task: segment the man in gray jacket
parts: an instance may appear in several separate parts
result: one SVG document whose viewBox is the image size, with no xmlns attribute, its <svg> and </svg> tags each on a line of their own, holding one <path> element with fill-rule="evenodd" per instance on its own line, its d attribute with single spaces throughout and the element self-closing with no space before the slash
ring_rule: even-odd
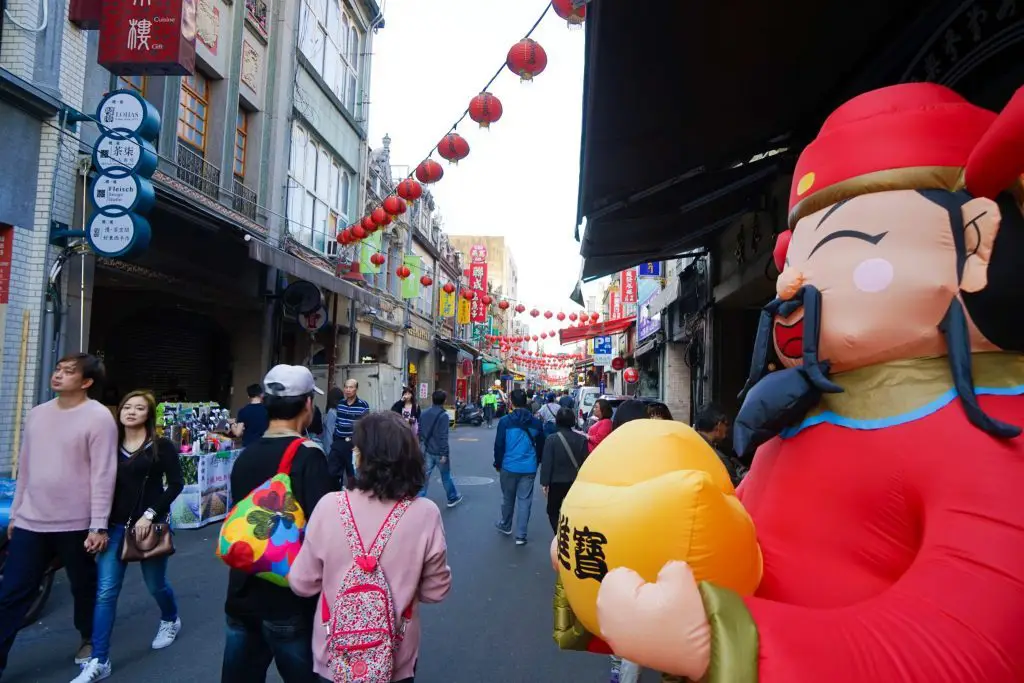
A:
<svg viewBox="0 0 1024 683">
<path fill-rule="evenodd" d="M 452 508 L 462 502 L 463 498 L 458 492 L 450 472 L 449 416 L 444 406 L 447 397 L 445 391 L 437 390 L 432 394 L 432 406 L 421 413 L 419 425 L 419 439 L 426 463 L 426 480 L 420 495 L 425 497 L 434 468 L 440 469 L 441 480 L 445 490 L 447 499 L 447 507 Z"/>
</svg>

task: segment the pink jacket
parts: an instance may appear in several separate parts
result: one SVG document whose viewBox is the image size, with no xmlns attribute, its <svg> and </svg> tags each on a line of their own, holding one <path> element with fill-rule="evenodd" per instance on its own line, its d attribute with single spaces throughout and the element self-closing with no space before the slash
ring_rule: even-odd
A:
<svg viewBox="0 0 1024 683">
<path fill-rule="evenodd" d="M 588 453 L 590 453 L 612 432 L 612 420 L 607 418 L 603 418 L 591 426 L 587 433 L 588 445 Z"/>
<path fill-rule="evenodd" d="M 445 598 L 451 588 L 451 571 L 447 563 L 445 536 L 439 508 L 428 498 L 417 498 L 402 517 L 380 559 L 397 609 L 401 612 L 411 605 L 415 608 L 403 640 L 396 654 L 393 681 L 413 677 L 420 641 L 420 620 L 416 602 L 437 603 Z M 315 596 L 324 590 L 329 601 L 333 600 L 353 560 L 340 519 L 338 497 L 345 493 L 333 493 L 322 498 L 315 508 L 308 523 L 302 548 L 288 575 L 289 586 L 297 595 Z M 364 491 L 348 491 L 356 524 L 363 539 L 373 538 L 394 505 L 394 501 L 380 501 Z M 327 663 L 326 633 L 318 611 L 314 618 L 313 651 L 316 673 L 328 679 L 332 678 Z"/>
</svg>

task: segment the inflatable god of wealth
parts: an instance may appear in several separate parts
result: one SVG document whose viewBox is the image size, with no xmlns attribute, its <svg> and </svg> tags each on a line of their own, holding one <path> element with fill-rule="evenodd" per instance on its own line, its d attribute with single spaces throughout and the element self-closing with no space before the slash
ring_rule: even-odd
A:
<svg viewBox="0 0 1024 683">
<path fill-rule="evenodd" d="M 619 567 L 628 567 L 648 582 L 654 582 L 662 568 L 673 559 L 687 562 L 696 578 L 728 587 L 742 596 L 754 593 L 762 575 L 762 559 L 752 520 L 738 500 L 726 469 L 710 446 L 691 428 L 679 422 L 655 420 L 634 420 L 616 430 L 587 458 L 562 506 L 558 531 L 552 545 L 552 563 L 557 569 L 570 605 L 581 624 L 592 634 L 601 634 L 597 613 L 597 594 L 605 574 Z"/>
</svg>

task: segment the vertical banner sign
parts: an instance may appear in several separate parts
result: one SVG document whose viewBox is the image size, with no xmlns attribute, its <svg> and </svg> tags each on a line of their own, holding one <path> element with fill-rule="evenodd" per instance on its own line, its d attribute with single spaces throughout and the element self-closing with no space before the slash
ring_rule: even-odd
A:
<svg viewBox="0 0 1024 683">
<path fill-rule="evenodd" d="M 377 230 L 372 234 L 364 238 L 363 245 L 360 250 L 360 272 L 365 275 L 370 274 L 375 275 L 381 273 L 381 267 L 373 263 L 370 259 L 374 254 L 382 252 L 382 231 Z"/>
<path fill-rule="evenodd" d="M 482 302 L 482 297 L 487 294 L 488 266 L 486 262 L 475 262 L 471 264 L 469 271 L 469 277 L 470 289 L 475 293 L 471 308 L 471 320 L 475 323 L 486 323 L 487 315 L 487 307 Z"/>
<path fill-rule="evenodd" d="M 8 305 L 9 301 L 11 273 L 14 232 L 13 226 L 6 224 L 0 224 L 0 339 L 4 338 Z M 0 377 L 2 377 L 2 356 L 0 356 Z M 51 359 L 47 359 L 43 362 L 50 362 Z"/>
<path fill-rule="evenodd" d="M 438 316 L 442 318 L 450 318 L 454 316 L 456 312 L 456 296 L 454 292 L 450 293 L 446 292 L 442 289 L 439 294 L 438 309 Z"/>
<path fill-rule="evenodd" d="M 470 303 L 465 298 L 459 297 L 458 304 L 457 324 L 462 325 L 467 325 L 470 321 L 470 312 L 471 314 Z"/>
<path fill-rule="evenodd" d="M 411 271 L 412 275 L 401 282 L 401 297 L 404 299 L 412 299 L 419 296 L 421 286 L 419 279 L 422 273 L 422 267 L 420 257 L 413 254 L 409 254 L 404 257 L 403 264 Z"/>
<path fill-rule="evenodd" d="M 636 304 L 638 300 L 637 297 L 637 272 L 635 268 L 622 271 L 620 289 L 622 304 Z"/>
<path fill-rule="evenodd" d="M 617 320 L 625 317 L 619 292 L 611 291 L 608 296 L 609 310 L 609 320 Z"/>
<path fill-rule="evenodd" d="M 193 74 L 195 69 L 196 13 L 196 0 L 103 0 L 98 53 L 98 63 L 116 75 L 149 75 L 160 76 Z"/>
</svg>

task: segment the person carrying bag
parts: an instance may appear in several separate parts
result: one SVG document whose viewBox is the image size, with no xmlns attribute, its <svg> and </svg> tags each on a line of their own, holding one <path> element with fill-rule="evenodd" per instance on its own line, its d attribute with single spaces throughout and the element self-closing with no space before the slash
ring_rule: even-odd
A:
<svg viewBox="0 0 1024 683">
<path fill-rule="evenodd" d="M 557 528 L 561 506 L 588 454 L 587 441 L 586 437 L 573 431 L 575 420 L 573 410 L 561 408 L 556 412 L 555 423 L 557 431 L 545 441 L 541 465 L 541 486 L 547 498 L 547 514 L 553 531 L 557 533 Z"/>
</svg>

